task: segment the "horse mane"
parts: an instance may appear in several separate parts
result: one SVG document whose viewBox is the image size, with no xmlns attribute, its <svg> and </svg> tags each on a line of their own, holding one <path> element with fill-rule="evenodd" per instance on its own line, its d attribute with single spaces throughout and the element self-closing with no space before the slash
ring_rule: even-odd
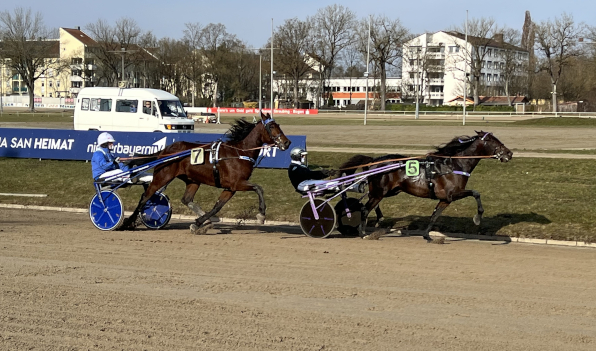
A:
<svg viewBox="0 0 596 351">
<path fill-rule="evenodd" d="M 454 138 L 450 142 L 436 146 L 436 154 L 440 155 L 449 156 L 453 156 L 469 147 L 473 141 L 475 141 L 477 137 L 463 136 L 458 136 Z"/>
<path fill-rule="evenodd" d="M 257 124 L 241 119 L 236 119 L 232 126 L 226 133 L 227 140 L 231 142 L 239 142 L 245 139 L 251 131 L 255 128 Z"/>
</svg>

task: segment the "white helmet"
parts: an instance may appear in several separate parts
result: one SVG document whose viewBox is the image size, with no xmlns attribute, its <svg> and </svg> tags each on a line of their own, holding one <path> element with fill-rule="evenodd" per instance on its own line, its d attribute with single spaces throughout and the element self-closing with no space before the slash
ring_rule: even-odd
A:
<svg viewBox="0 0 596 351">
<path fill-rule="evenodd" d="M 105 143 L 110 142 L 114 143 L 115 141 L 115 140 L 112 135 L 106 132 L 102 132 L 98 137 L 97 142 L 98 145 L 101 145 Z"/>
<path fill-rule="evenodd" d="M 299 147 L 296 147 L 291 150 L 290 155 L 291 159 L 294 161 L 304 162 L 303 157 L 307 155 L 307 151 Z"/>
</svg>

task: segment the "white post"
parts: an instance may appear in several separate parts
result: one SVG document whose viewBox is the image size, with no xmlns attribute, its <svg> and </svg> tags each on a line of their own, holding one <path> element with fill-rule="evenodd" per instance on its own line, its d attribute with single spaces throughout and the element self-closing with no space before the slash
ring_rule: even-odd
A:
<svg viewBox="0 0 596 351">
<path fill-rule="evenodd" d="M 262 56 L 260 52 L 259 54 L 260 59 L 259 72 L 259 113 L 261 113 L 262 107 Z"/>
<path fill-rule="evenodd" d="M 270 76 L 271 80 L 270 87 L 271 87 L 270 92 L 270 106 L 271 112 L 270 114 L 272 118 L 273 116 L 273 48 L 274 34 L 273 19 L 272 17 L 271 24 L 271 72 Z"/>
<path fill-rule="evenodd" d="M 463 103 L 463 124 L 465 127 L 466 117 L 466 113 L 467 91 L 467 58 L 468 60 L 467 56 L 464 61 L 464 82 Z M 468 51 L 468 42 L 467 38 L 468 34 L 468 10 L 466 10 L 466 14 L 465 35 L 465 46 L 466 54 Z M 470 60 L 471 58 L 471 52 L 470 54 Z"/>
<path fill-rule="evenodd" d="M 366 89 L 365 104 L 364 121 L 364 125 L 368 124 L 367 123 L 368 100 L 368 87 L 369 65 L 369 61 L 370 45 L 370 41 L 371 19 L 371 15 L 369 15 L 369 25 L 368 32 L 367 49 L 367 53 L 366 70 L 365 74 L 366 80 Z"/>
</svg>

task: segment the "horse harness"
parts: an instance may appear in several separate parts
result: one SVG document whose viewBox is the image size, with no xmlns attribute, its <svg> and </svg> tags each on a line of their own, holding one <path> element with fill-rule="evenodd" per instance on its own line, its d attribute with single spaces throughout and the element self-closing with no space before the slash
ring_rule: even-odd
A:
<svg viewBox="0 0 596 351">
<path fill-rule="evenodd" d="M 237 157 L 233 157 L 219 158 L 219 150 L 223 143 L 220 139 L 211 144 L 211 148 L 205 151 L 210 151 L 209 161 L 212 165 L 213 175 L 216 188 L 222 188 L 221 184 L 220 173 L 218 167 L 218 162 L 229 159 L 238 159 L 245 160 L 251 162 L 255 166 L 259 164 L 261 159 L 256 161 L 252 158 L 247 156 L 239 155 Z M 272 117 L 262 122 L 271 139 L 276 143 L 281 139 L 281 136 L 273 137 L 270 127 L 268 124 L 274 120 Z"/>
</svg>

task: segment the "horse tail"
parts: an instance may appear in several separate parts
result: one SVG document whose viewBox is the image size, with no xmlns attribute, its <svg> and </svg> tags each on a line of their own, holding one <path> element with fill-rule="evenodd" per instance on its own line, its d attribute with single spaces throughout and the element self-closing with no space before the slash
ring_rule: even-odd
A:
<svg viewBox="0 0 596 351">
<path fill-rule="evenodd" d="M 365 155 L 355 155 L 339 166 L 339 170 L 347 175 L 354 174 L 359 167 L 360 166 L 368 164 L 372 162 L 375 158 Z M 362 167 L 364 171 L 368 170 L 369 166 Z"/>
<path fill-rule="evenodd" d="M 134 154 L 133 157 L 129 160 L 122 162 L 126 165 L 130 167 L 134 167 L 146 164 L 153 161 L 157 160 L 161 151 L 159 151 L 159 152 L 147 155 L 143 154 Z"/>
</svg>

